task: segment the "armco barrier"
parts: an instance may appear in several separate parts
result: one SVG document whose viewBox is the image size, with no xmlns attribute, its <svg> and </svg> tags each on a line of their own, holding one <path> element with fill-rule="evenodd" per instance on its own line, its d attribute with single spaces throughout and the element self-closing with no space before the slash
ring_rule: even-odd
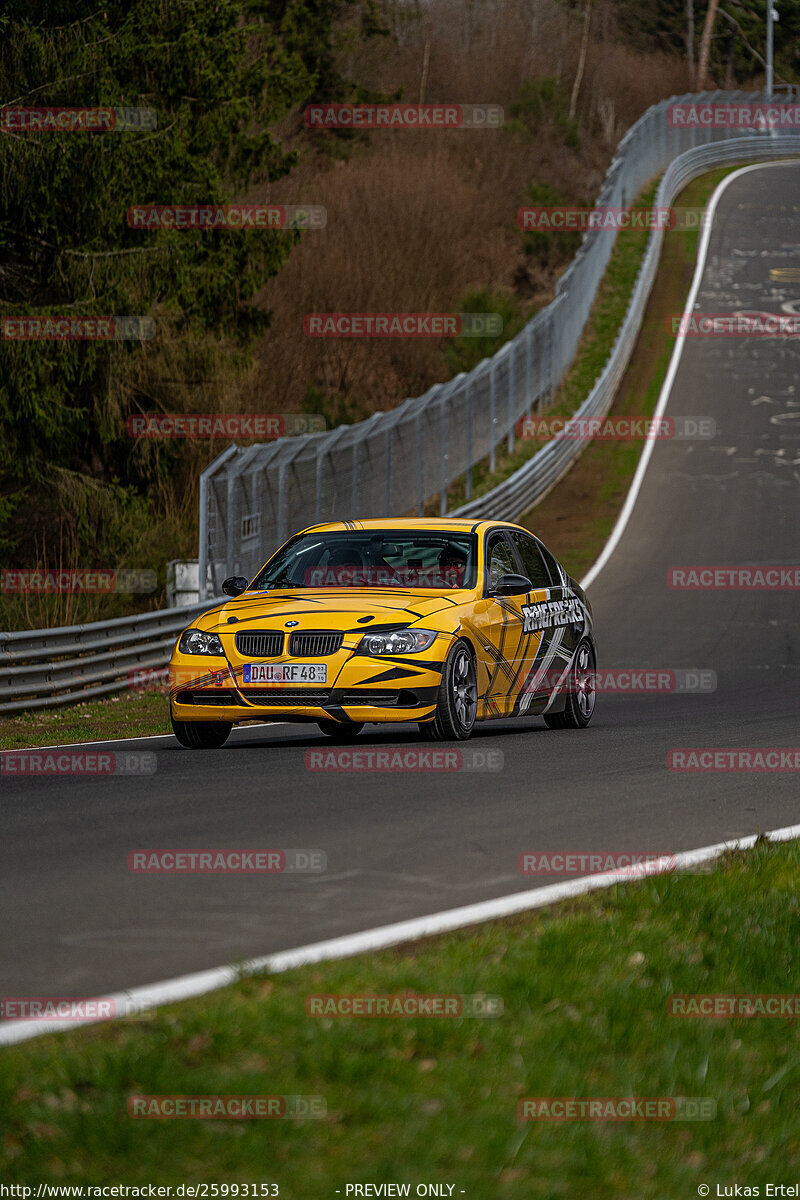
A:
<svg viewBox="0 0 800 1200">
<path fill-rule="evenodd" d="M 465 472 L 469 486 L 471 468 L 507 436 L 511 445 L 515 422 L 529 410 L 545 406 L 572 359 L 614 239 L 588 233 L 575 260 L 559 282 L 555 300 L 494 357 L 483 361 L 475 370 L 385 413 L 335 431 L 241 449 L 232 444 L 210 465 L 201 479 L 200 576 L 215 593 L 226 574 L 251 576 L 291 531 L 321 520 L 364 515 L 390 516 L 423 509 L 426 500 Z M 126 690 L 130 670 L 165 667 L 176 636 L 198 613 L 218 602 L 209 598 L 199 605 L 74 627 L 0 635 L 0 713 L 11 713 L 76 702 Z M 655 204 L 666 207 L 691 179 L 719 165 L 800 156 L 800 135 L 775 131 L 732 137 L 729 131 L 667 129 L 665 111 L 670 103 L 756 101 L 762 97 L 751 93 L 709 93 L 674 98 L 650 109 L 622 139 L 597 204 L 628 205 L 649 179 L 664 171 Z M 462 506 L 453 515 L 514 520 L 533 506 L 565 472 L 583 448 L 582 442 L 556 437 L 497 488 Z M 605 415 L 630 357 L 656 272 L 663 231 L 653 229 L 624 321 L 608 360 L 578 415 L 585 417 Z M 635 165 L 622 179 L 622 164 Z M 685 138 L 700 145 L 681 146 Z"/>
<path fill-rule="evenodd" d="M 131 671 L 162 668 L 167 664 L 177 635 L 200 613 L 217 602 L 206 600 L 197 605 L 76 626 L 0 634 L 0 713 L 8 714 L 70 704 L 126 691 Z"/>
<path fill-rule="evenodd" d="M 539 502 L 570 467 L 588 443 L 563 437 L 553 438 L 506 480 L 474 501 L 454 510 L 453 516 L 515 521 Z M 657 269 L 664 231 L 659 229 L 652 233 L 626 315 L 609 358 L 590 394 L 574 415 L 581 418 L 602 417 L 608 413 L 634 347 Z M 742 138 L 685 152 L 670 164 L 660 184 L 654 205 L 667 207 L 690 181 L 710 169 L 731 163 L 780 159 L 791 153 L 800 156 L 800 135 L 789 137 L 785 135 L 771 144 L 754 147 L 752 138 Z"/>
<path fill-rule="evenodd" d="M 488 495 L 472 501 L 473 466 L 487 458 L 493 468 L 496 447 L 504 439 L 513 450 L 515 423 L 523 416 L 547 407 L 573 358 L 614 243 L 613 234 L 592 230 L 584 236 L 578 254 L 557 283 L 555 299 L 494 355 L 469 372 L 363 422 L 327 432 L 246 447 L 229 446 L 202 474 L 200 489 L 200 575 L 215 592 L 226 574 L 251 576 L 291 532 L 327 520 L 422 513 L 432 497 L 439 496 L 439 512 L 446 512 L 448 486 L 463 476 L 467 503 L 457 512 L 502 517 L 518 515 L 543 495 L 582 449 L 576 440 L 546 447 L 525 468 Z M 778 130 L 742 134 L 737 129 L 672 127 L 666 113 L 671 104 L 745 103 L 762 99 L 757 93 L 711 93 L 674 97 L 650 108 L 621 140 L 597 200 L 598 206 L 627 207 L 652 179 L 667 171 L 659 192 L 662 204 L 675 196 L 681 185 L 705 169 L 724 163 L 773 158 L 797 151 L 797 135 Z M 654 230 L 622 330 L 582 412 L 605 412 L 633 347 L 657 263 L 661 232 Z"/>
</svg>

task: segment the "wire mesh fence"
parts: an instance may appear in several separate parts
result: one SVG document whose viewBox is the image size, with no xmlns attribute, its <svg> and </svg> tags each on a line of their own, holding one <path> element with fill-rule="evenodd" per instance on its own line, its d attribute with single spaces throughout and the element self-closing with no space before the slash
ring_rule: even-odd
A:
<svg viewBox="0 0 800 1200">
<path fill-rule="evenodd" d="M 215 595 L 225 575 L 253 576 L 268 557 L 294 531 L 327 520 L 423 514 L 431 503 L 444 514 L 449 486 L 463 477 L 466 502 L 460 512 L 509 518 L 514 477 L 478 501 L 472 501 L 472 470 L 484 459 L 493 467 L 498 444 L 514 450 L 515 427 L 520 418 L 546 409 L 572 361 L 613 248 L 615 237 L 604 231 L 588 230 L 575 258 L 558 282 L 554 300 L 495 354 L 470 371 L 355 425 L 243 448 L 231 445 L 202 474 L 200 492 L 200 579 L 206 595 Z M 667 121 L 670 105 L 750 104 L 761 99 L 757 94 L 716 92 L 674 97 L 650 108 L 621 140 L 596 203 L 598 207 L 626 208 L 648 183 L 688 151 L 728 141 L 740 160 L 775 157 L 792 149 L 792 128 L 755 129 L 743 137 L 740 129 L 714 125 L 683 127 Z M 552 462 L 551 450 L 543 460 L 540 492 L 526 463 L 526 504 L 531 504 L 569 464 Z M 594 391 L 605 376 L 613 379 L 622 354 L 630 354 L 634 338 L 620 336 Z M 701 170 L 731 157 L 722 152 L 702 158 Z M 635 302 L 643 311 L 648 289 L 637 289 Z M 637 328 L 642 313 L 629 310 L 626 321 Z M 572 457 L 579 453 L 579 443 L 571 443 Z M 654 229 L 650 247 L 658 242 Z"/>
<path fill-rule="evenodd" d="M 519 417 L 546 407 L 572 359 L 612 249 L 613 238 L 587 234 L 577 257 L 559 281 L 555 300 L 531 320 L 516 338 L 473 370 L 360 424 L 246 448 L 230 445 L 205 471 L 201 485 L 200 530 L 200 582 L 206 596 L 195 606 L 73 627 L 0 634 L 0 712 L 11 713 L 71 703 L 127 690 L 135 677 L 163 670 L 178 632 L 219 594 L 222 578 L 232 574 L 251 576 L 292 531 L 320 521 L 362 516 L 397 516 L 421 511 L 436 496 L 443 512 L 450 483 L 464 475 L 467 501 L 458 514 L 514 520 L 545 494 L 579 452 L 582 443 L 555 437 L 509 478 L 484 496 L 469 498 L 470 471 L 480 460 L 491 459 L 502 440 L 513 449 L 514 428 Z M 655 203 L 668 206 L 689 180 L 721 164 L 800 156 L 800 137 L 788 126 L 742 137 L 739 130 L 670 128 L 664 115 L 670 103 L 752 103 L 760 98 L 752 93 L 708 93 L 669 100 L 649 110 L 621 141 L 597 204 L 627 207 L 652 177 L 664 172 Z M 631 353 L 656 271 L 662 231 L 652 233 L 622 326 L 604 368 L 579 411 L 583 417 L 606 412 Z"/>
</svg>

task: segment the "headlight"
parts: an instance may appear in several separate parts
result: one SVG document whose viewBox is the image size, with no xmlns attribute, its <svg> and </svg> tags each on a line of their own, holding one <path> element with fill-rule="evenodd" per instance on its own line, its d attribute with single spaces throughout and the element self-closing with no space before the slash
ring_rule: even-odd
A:
<svg viewBox="0 0 800 1200">
<path fill-rule="evenodd" d="M 178 648 L 181 653 L 196 655 L 208 655 L 223 656 L 223 647 L 217 635 L 209 633 L 196 629 L 191 629 L 184 632 L 180 639 Z"/>
<path fill-rule="evenodd" d="M 359 646 L 359 653 L 371 656 L 416 653 L 428 649 L 433 643 L 436 637 L 436 632 L 422 629 L 405 629 L 383 634 L 378 633 L 365 635 Z"/>
</svg>

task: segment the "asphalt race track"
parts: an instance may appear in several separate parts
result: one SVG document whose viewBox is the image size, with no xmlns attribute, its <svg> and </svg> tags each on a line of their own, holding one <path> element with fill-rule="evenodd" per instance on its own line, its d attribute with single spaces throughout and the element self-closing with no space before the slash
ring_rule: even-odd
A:
<svg viewBox="0 0 800 1200">
<path fill-rule="evenodd" d="M 0 778 L 0 995 L 88 996 L 138 985 L 553 882 L 517 873 L 518 855 L 525 851 L 676 851 L 794 823 L 800 819 L 800 777 L 797 772 L 675 772 L 667 769 L 667 753 L 673 747 L 790 747 L 800 745 L 800 608 L 797 591 L 677 591 L 666 587 L 668 567 L 689 565 L 800 564 L 800 349 L 794 340 L 726 338 L 688 338 L 667 408 L 668 416 L 711 416 L 719 429 L 715 441 L 658 441 L 635 508 L 619 546 L 591 588 L 601 667 L 701 668 L 717 672 L 717 689 L 709 694 L 600 695 L 592 725 L 585 731 L 548 731 L 540 719 L 482 725 L 470 746 L 503 752 L 501 772 L 336 773 L 308 771 L 304 751 L 331 745 L 313 726 L 262 726 L 236 731 L 220 752 L 188 752 L 170 738 L 108 744 L 113 749 L 156 750 L 158 771 L 149 777 Z M 734 181 L 720 199 L 696 311 L 800 311 L 800 163 L 751 170 Z M 312 848 L 327 854 L 327 872 L 307 875 L 136 875 L 126 868 L 130 850 L 150 848 Z M 371 726 L 358 741 L 361 746 L 407 746 L 417 731 Z"/>
</svg>

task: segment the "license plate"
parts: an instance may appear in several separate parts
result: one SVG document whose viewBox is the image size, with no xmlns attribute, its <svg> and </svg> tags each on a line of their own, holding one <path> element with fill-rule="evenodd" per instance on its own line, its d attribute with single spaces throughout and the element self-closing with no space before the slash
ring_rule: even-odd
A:
<svg viewBox="0 0 800 1200">
<path fill-rule="evenodd" d="M 244 684 L 327 683 L 327 664 L 315 663 L 288 663 L 268 664 L 244 664 L 242 679 Z"/>
</svg>

